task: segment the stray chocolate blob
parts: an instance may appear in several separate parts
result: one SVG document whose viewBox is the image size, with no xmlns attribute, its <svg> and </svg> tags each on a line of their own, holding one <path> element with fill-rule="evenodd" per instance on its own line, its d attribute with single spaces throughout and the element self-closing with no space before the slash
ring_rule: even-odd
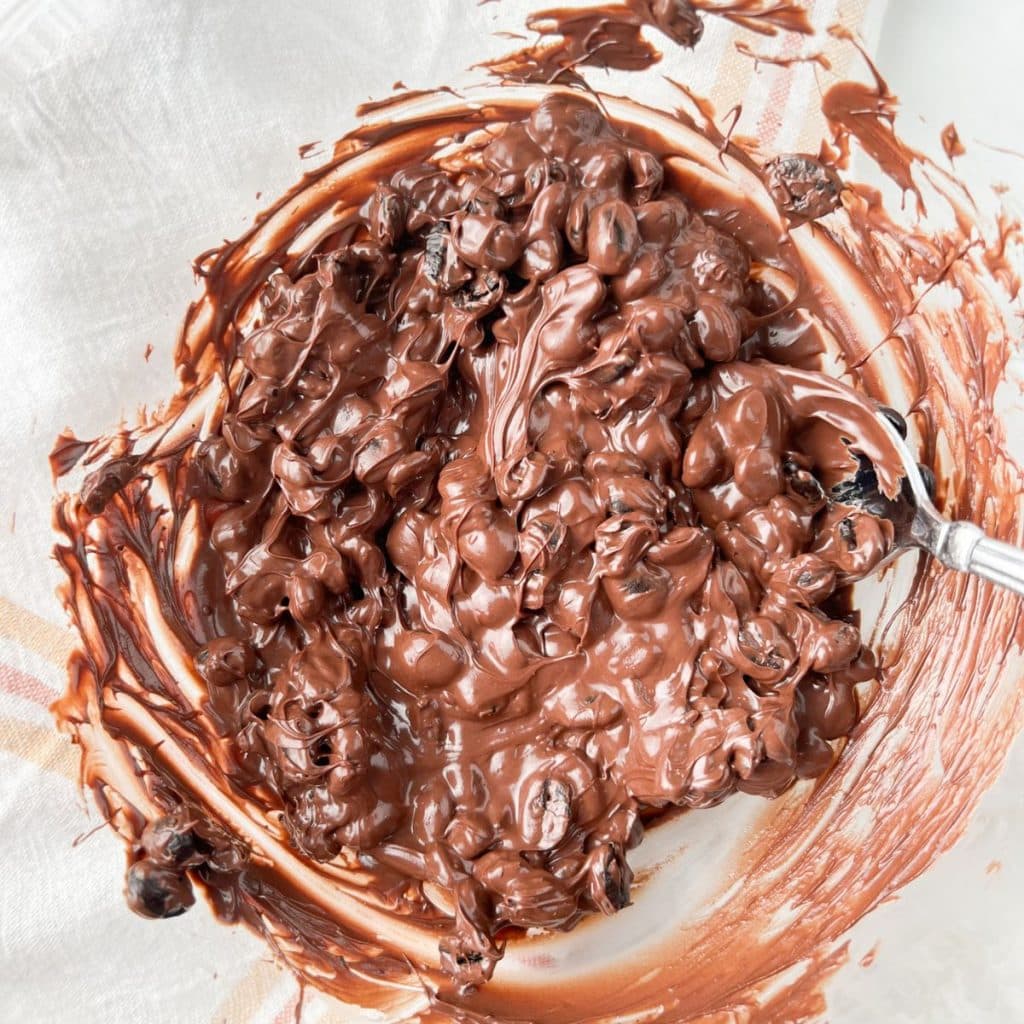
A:
<svg viewBox="0 0 1024 1024">
<path fill-rule="evenodd" d="M 168 867 L 180 868 L 193 867 L 203 862 L 204 856 L 200 849 L 200 843 L 191 829 L 181 823 L 179 816 L 169 815 L 148 824 L 142 835 L 142 846 L 147 857 L 156 864 Z"/>
<path fill-rule="evenodd" d="M 966 154 L 966 149 L 959 135 L 958 131 L 954 122 L 950 122 L 941 131 L 940 137 L 944 152 L 951 161 L 960 156 Z"/>
<path fill-rule="evenodd" d="M 692 48 L 699 42 L 703 35 L 704 27 L 703 20 L 689 0 L 646 0 L 636 6 L 640 9 L 648 8 L 650 22 L 677 44 Z"/>
<path fill-rule="evenodd" d="M 192 887 L 182 871 L 161 865 L 149 859 L 141 859 L 129 868 L 126 878 L 126 897 L 129 907 L 141 916 L 153 918 L 169 918 L 179 916 L 195 903 Z"/>
<path fill-rule="evenodd" d="M 779 209 L 795 220 L 806 221 L 818 219 L 839 208 L 843 185 L 836 171 L 815 157 L 804 154 L 779 155 L 765 165 L 766 180 L 769 190 Z"/>
<path fill-rule="evenodd" d="M 99 515 L 116 493 L 122 490 L 137 473 L 138 460 L 134 458 L 119 458 L 110 461 L 88 475 L 83 483 L 82 494 L 82 501 L 88 512 L 93 515 Z"/>
</svg>

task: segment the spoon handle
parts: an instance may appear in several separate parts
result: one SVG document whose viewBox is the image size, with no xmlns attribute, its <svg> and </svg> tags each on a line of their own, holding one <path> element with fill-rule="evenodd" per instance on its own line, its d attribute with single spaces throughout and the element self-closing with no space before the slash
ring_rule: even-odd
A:
<svg viewBox="0 0 1024 1024">
<path fill-rule="evenodd" d="M 1017 547 L 989 537 L 975 524 L 967 522 L 951 522 L 935 540 L 933 552 L 940 562 L 952 568 L 974 574 L 1024 596 L 1024 550 Z"/>
<path fill-rule="evenodd" d="M 974 545 L 967 571 L 1001 585 L 1024 597 L 1024 551 L 1012 545 L 984 536 Z"/>
</svg>

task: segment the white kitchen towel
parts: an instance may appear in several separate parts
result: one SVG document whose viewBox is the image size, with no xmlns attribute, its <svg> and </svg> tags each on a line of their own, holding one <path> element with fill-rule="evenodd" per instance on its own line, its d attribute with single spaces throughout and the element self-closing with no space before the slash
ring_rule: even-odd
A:
<svg viewBox="0 0 1024 1024">
<path fill-rule="evenodd" d="M 147 922 L 130 914 L 121 899 L 124 854 L 77 792 L 77 752 L 54 731 L 47 707 L 64 685 L 64 663 L 73 638 L 52 592 L 58 577 L 49 555 L 51 487 L 46 457 L 56 433 L 67 424 L 81 437 L 93 437 L 168 395 L 174 386 L 170 355 L 179 322 L 196 289 L 190 258 L 242 230 L 262 206 L 291 183 L 353 123 L 356 103 L 388 95 L 397 80 L 414 89 L 453 81 L 468 64 L 510 48 L 494 31 L 519 29 L 532 4 L 516 0 L 479 4 L 474 0 L 306 0 L 300 5 L 267 0 L 188 0 L 159 4 L 136 0 L 0 0 L 0 665 L 0 1022 L 251 1024 L 290 1019 L 299 990 L 252 935 L 217 925 L 202 905 L 172 922 Z M 792 57 L 812 47 L 803 37 L 753 37 L 720 18 L 709 18 L 705 39 L 695 52 L 677 50 L 665 39 L 663 72 L 714 98 L 722 113 L 742 102 L 741 133 L 762 137 L 766 149 L 816 149 L 818 90 L 829 76 L 813 64 L 753 66 L 734 46 L 742 38 L 757 52 Z M 977 934 L 996 921 L 1014 882 L 1011 868 L 981 870 L 1008 839 L 998 803 L 983 813 L 960 856 L 966 894 L 980 907 Z M 833 1019 L 844 1020 L 843 1005 L 858 1005 L 856 1020 L 933 1020 L 927 1002 L 900 1017 L 906 995 L 881 984 L 873 997 L 867 970 L 855 966 Z M 812 19 L 820 29 L 839 22 L 859 32 L 870 50 L 877 45 L 887 0 L 813 0 Z M 607 87 L 656 103 L 672 97 L 671 87 L 649 74 L 643 83 L 610 74 Z M 948 975 L 949 949 L 920 940 L 934 961 L 916 983 L 922 999 Z M 311 993 L 302 1020 L 353 1022 L 351 1013 Z M 1002 985 L 994 944 L 969 952 L 984 984 Z M 907 952 L 883 941 L 876 960 L 898 974 Z M 889 930 L 898 937 L 917 920 L 912 892 Z M 835 56 L 834 75 L 863 70 L 848 49 Z M 965 994 L 960 1020 L 1003 1019 L 971 1014 L 981 1005 Z M 871 919 L 857 932 L 863 945 L 885 930 Z M 1008 948 L 1024 949 L 1020 924 Z M 298 147 L 319 141 L 306 161 Z M 1023 779 L 1020 757 L 1011 769 Z"/>
</svg>

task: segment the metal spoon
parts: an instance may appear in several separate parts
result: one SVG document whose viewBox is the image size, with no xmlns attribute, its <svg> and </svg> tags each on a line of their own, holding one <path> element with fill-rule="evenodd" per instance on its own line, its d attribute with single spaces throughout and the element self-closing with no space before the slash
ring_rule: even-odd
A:
<svg viewBox="0 0 1024 1024">
<path fill-rule="evenodd" d="M 835 500 L 862 507 L 873 514 L 889 519 L 896 527 L 896 551 L 912 545 L 929 552 L 944 566 L 983 578 L 1024 596 L 1024 550 L 987 536 L 976 524 L 966 521 L 951 521 L 942 516 L 933 504 L 934 478 L 927 467 L 920 466 L 906 442 L 906 424 L 900 413 L 883 407 L 876 414 L 901 458 L 904 471 L 903 489 L 897 499 L 889 499 L 879 492 L 873 467 L 866 458 L 860 457 L 860 467 L 854 478 L 831 489 Z"/>
</svg>

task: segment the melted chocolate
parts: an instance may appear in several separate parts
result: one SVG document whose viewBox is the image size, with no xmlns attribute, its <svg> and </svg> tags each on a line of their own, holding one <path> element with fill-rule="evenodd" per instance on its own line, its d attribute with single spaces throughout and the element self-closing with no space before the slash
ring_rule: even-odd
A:
<svg viewBox="0 0 1024 1024">
<path fill-rule="evenodd" d="M 262 930 L 306 976 L 348 997 L 394 1010 L 411 984 L 448 1020 L 440 999 L 538 1022 L 575 1019 L 496 979 L 473 996 L 509 939 L 508 926 L 569 928 L 588 912 L 616 913 L 629 902 L 628 854 L 652 809 L 709 806 L 738 789 L 772 796 L 833 764 L 831 742 L 878 727 L 879 715 L 927 722 L 927 688 L 885 690 L 861 726 L 855 687 L 878 676 L 875 658 L 830 595 L 880 562 L 892 544 L 888 523 L 828 497 L 868 457 L 886 494 L 895 494 L 899 470 L 866 404 L 827 376 L 785 366 L 831 337 L 877 390 L 876 359 L 850 309 L 866 310 L 881 331 L 928 315 L 903 281 L 948 279 L 972 299 L 970 330 L 936 363 L 896 333 L 919 414 L 962 443 L 964 432 L 946 362 L 971 375 L 971 338 L 992 335 L 971 252 L 901 237 L 865 191 L 845 201 L 851 230 L 837 236 L 867 278 L 845 295 L 812 261 L 843 262 L 835 243 L 784 229 L 754 198 L 729 205 L 659 152 L 652 135 L 609 125 L 590 103 L 560 93 L 533 110 L 485 108 L 409 127 L 405 145 L 391 145 L 393 128 L 341 144 L 334 163 L 272 209 L 251 236 L 202 261 L 208 294 L 190 314 L 178 356 L 185 384 L 162 421 L 146 424 L 57 509 L 67 600 L 83 637 L 60 714 L 85 751 L 84 776 L 130 847 L 127 898 L 149 917 L 180 914 L 200 885 L 221 917 Z M 611 973 L 592 992 L 603 1014 L 656 1005 L 666 1021 L 722 1008 L 723 1000 L 812 952 L 917 869 L 892 853 L 906 840 L 896 814 L 845 874 L 828 867 L 857 849 L 843 829 L 861 807 L 896 806 L 906 773 L 878 785 L 843 758 L 807 802 L 807 828 L 786 818 L 757 841 L 742 891 L 688 947 L 686 963 L 718 965 L 654 980 Z M 344 208 L 314 246 L 292 244 L 301 229 L 338 202 L 331 177 L 371 141 L 394 150 L 389 175 L 348 180 Z M 937 850 L 956 833 L 951 816 L 999 765 L 994 756 L 952 802 L 937 787 L 908 806 L 934 812 L 913 836 L 914 850 Z M 987 485 L 1008 486 L 998 462 L 944 495 L 962 513 L 983 506 L 997 535 L 1019 529 L 1013 508 L 983 504 Z M 829 174 L 783 175 L 764 172 L 782 214 L 807 220 Z M 901 619 L 957 634 L 931 576 Z M 460 160 L 432 161 L 432 140 L 490 125 Z M 971 584 L 988 620 L 1019 635 L 1019 612 Z M 910 630 L 885 665 L 911 674 L 927 652 Z M 801 919 L 775 942 L 770 909 L 788 899 Z M 1000 750 L 1013 730 L 1013 715 L 976 726 Z M 66 438 L 54 462 L 59 470 L 86 454 Z M 836 804 L 836 830 L 823 838 L 815 815 Z M 730 174 L 756 174 L 730 150 Z M 975 702 L 995 684 L 982 678 L 969 696 Z M 891 254 L 871 246 L 878 235 L 895 240 Z M 917 756 L 911 728 L 901 756 Z M 778 869 L 793 848 L 804 862 Z"/>
<path fill-rule="evenodd" d="M 409 912 L 453 914 L 440 962 L 464 987 L 488 978 L 500 953 L 497 936 L 505 926 L 571 928 L 587 912 L 613 913 L 629 903 L 628 850 L 640 841 L 648 809 L 713 806 L 737 789 L 770 797 L 830 766 L 834 741 L 857 721 L 853 686 L 874 676 L 874 660 L 855 627 L 820 610 L 841 582 L 867 574 L 891 549 L 891 524 L 827 499 L 828 487 L 856 471 L 858 452 L 895 488 L 899 469 L 869 408 L 829 377 L 736 357 L 771 319 L 746 245 L 711 225 L 684 195 L 667 187 L 658 155 L 622 137 L 590 102 L 558 94 L 496 136 L 459 170 L 412 163 L 377 185 L 335 244 L 315 254 L 316 268 L 293 279 L 277 271 L 261 291 L 256 325 L 235 338 L 222 371 L 226 392 L 218 417 L 171 456 L 171 513 L 190 522 L 190 557 L 182 565 L 142 538 L 113 545 L 139 559 L 172 608 L 176 638 L 205 685 L 201 707 L 224 744 L 229 782 L 281 818 L 293 848 L 318 863 L 357 855 L 368 883 L 386 891 L 400 878 Z M 92 472 L 70 511 L 87 531 L 114 539 L 139 530 L 137 503 L 161 460 L 126 454 Z M 128 880 L 129 903 L 150 916 L 172 916 L 190 904 L 183 871 L 206 860 L 165 862 L 144 834 Z"/>
<path fill-rule="evenodd" d="M 703 35 L 703 22 L 690 0 L 628 0 L 628 2 L 542 10 L 530 15 L 526 28 L 539 34 L 539 41 L 486 65 L 502 78 L 521 81 L 550 81 L 581 65 L 588 65 L 625 70 L 642 70 L 660 61 L 661 53 L 642 35 L 644 27 L 652 27 L 678 45 L 693 47 Z"/>
<path fill-rule="evenodd" d="M 898 103 L 878 69 L 861 49 L 861 53 L 868 65 L 873 79 L 871 84 L 851 80 L 838 82 L 827 90 L 822 100 L 822 112 L 831 126 L 840 164 L 844 166 L 848 163 L 851 137 L 856 139 L 866 154 L 874 160 L 885 175 L 907 192 L 915 195 L 919 208 L 923 212 L 921 193 L 913 177 L 913 166 L 921 156 L 896 135 L 895 120 Z M 850 38 L 845 29 L 833 28 L 833 34 L 841 38 Z"/>
<path fill-rule="evenodd" d="M 583 81 L 573 69 L 589 66 L 635 71 L 647 69 L 661 60 L 662 55 L 644 35 L 644 28 L 652 28 L 676 45 L 692 48 L 703 38 L 704 24 L 701 12 L 722 17 L 752 32 L 770 36 L 782 31 L 809 34 L 812 30 L 805 7 L 782 0 L 625 0 L 619 3 L 595 4 L 541 10 L 529 16 L 526 27 L 539 35 L 537 41 L 515 52 L 483 65 L 503 79 L 524 82 Z"/>
</svg>

